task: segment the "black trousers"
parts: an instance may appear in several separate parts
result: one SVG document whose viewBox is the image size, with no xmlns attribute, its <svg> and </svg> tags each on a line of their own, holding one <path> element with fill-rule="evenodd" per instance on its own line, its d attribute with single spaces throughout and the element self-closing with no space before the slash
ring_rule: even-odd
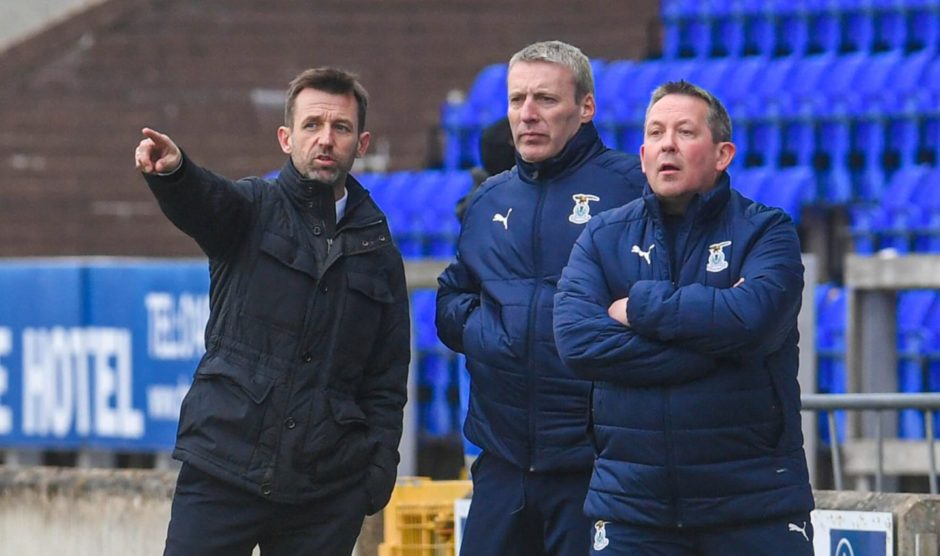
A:
<svg viewBox="0 0 940 556">
<path fill-rule="evenodd" d="M 367 496 L 362 487 L 330 499 L 304 504 L 276 503 L 217 479 L 185 463 L 180 471 L 173 500 L 164 556 L 250 556 L 255 546 L 260 546 L 262 556 L 289 556 L 306 555 L 329 556 L 349 556 L 352 552 L 365 516 Z"/>
</svg>

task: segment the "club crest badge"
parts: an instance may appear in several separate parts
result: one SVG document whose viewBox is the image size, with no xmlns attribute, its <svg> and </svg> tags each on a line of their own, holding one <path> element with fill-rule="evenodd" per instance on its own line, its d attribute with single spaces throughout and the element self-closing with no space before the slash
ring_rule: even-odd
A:
<svg viewBox="0 0 940 556">
<path fill-rule="evenodd" d="M 711 272 L 719 272 L 729 267 L 724 254 L 723 249 L 731 245 L 732 241 L 724 241 L 719 243 L 713 244 L 708 247 L 709 251 L 708 261 L 706 267 L 706 271 Z"/>
<path fill-rule="evenodd" d="M 594 524 L 595 530 L 593 548 L 596 551 L 600 551 L 606 548 L 610 542 L 606 534 L 606 524 L 610 522 L 599 520 Z"/>
<path fill-rule="evenodd" d="M 594 201 L 600 201 L 599 197 L 592 195 L 579 193 L 572 196 L 575 203 L 572 214 L 568 218 L 570 222 L 577 224 L 583 224 L 589 221 L 591 218 L 589 202 Z"/>
</svg>

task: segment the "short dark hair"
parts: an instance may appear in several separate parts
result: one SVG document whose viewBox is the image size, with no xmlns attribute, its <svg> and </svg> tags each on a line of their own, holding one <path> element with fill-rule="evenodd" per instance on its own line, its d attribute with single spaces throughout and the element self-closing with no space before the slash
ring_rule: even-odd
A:
<svg viewBox="0 0 940 556">
<path fill-rule="evenodd" d="M 354 74 L 341 69 L 329 67 L 319 67 L 305 70 L 295 77 L 290 83 L 287 90 L 285 106 L 285 126 L 293 127 L 294 105 L 298 94 L 305 89 L 312 89 L 332 94 L 347 95 L 353 95 L 357 103 L 358 111 L 358 130 L 361 134 L 365 127 L 368 94 L 366 90 L 358 80 L 358 76 Z"/>
<path fill-rule="evenodd" d="M 706 117 L 706 122 L 711 132 L 714 142 L 730 142 L 732 135 L 732 125 L 728 112 L 721 102 L 712 94 L 705 89 L 684 80 L 666 82 L 656 88 L 651 95 L 651 99 L 646 111 L 647 117 L 654 104 L 669 94 L 676 94 L 690 96 L 702 99 L 708 106 Z"/>
</svg>

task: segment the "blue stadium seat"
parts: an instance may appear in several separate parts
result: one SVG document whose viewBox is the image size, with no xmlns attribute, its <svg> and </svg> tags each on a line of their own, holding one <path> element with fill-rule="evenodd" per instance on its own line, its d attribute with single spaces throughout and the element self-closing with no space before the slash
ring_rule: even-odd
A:
<svg viewBox="0 0 940 556">
<path fill-rule="evenodd" d="M 384 179 L 376 183 L 373 195 L 380 204 L 387 216 L 391 232 L 403 256 L 407 259 L 413 259 L 420 258 L 423 254 L 422 240 L 420 227 L 414 221 L 413 214 L 414 206 L 411 200 L 413 194 L 412 190 L 418 181 L 418 173 L 404 171 L 387 174 Z"/>
<path fill-rule="evenodd" d="M 727 57 L 734 59 L 744 55 L 745 49 L 745 18 L 743 13 L 737 6 L 735 2 L 716 1 L 711 6 L 710 44 L 711 48 L 709 56 L 713 58 Z"/>
<path fill-rule="evenodd" d="M 505 115 L 508 102 L 506 92 L 506 84 L 507 64 L 501 63 L 487 66 L 477 75 L 464 101 L 460 103 L 445 103 L 442 109 L 441 119 L 446 138 L 444 164 L 446 169 L 465 168 L 480 164 L 478 150 L 479 136 L 482 129 Z"/>
<path fill-rule="evenodd" d="M 936 300 L 936 292 L 928 290 L 912 290 L 899 293 L 897 303 L 897 320 L 898 390 L 902 393 L 919 393 L 925 391 L 926 351 L 926 333 L 925 322 L 929 311 Z M 913 439 L 924 437 L 924 422 L 922 414 L 918 411 L 909 409 L 899 411 L 899 437 Z"/>
<path fill-rule="evenodd" d="M 747 121 L 748 149 L 745 154 L 745 165 L 766 165 L 775 166 L 779 165 L 782 146 L 782 133 L 780 113 L 777 105 L 767 100 L 776 96 L 794 76 L 794 72 L 798 70 L 799 58 L 792 56 L 782 58 L 776 58 L 769 60 L 760 80 L 752 85 L 750 92 L 751 96 L 743 103 L 738 104 L 732 108 L 739 117 L 743 116 Z"/>
<path fill-rule="evenodd" d="M 928 167 L 918 166 L 900 168 L 891 177 L 882 200 L 878 205 L 867 204 L 853 207 L 850 211 L 850 228 L 856 241 L 856 252 L 869 253 L 882 249 L 892 249 L 900 253 L 908 253 L 912 250 L 914 233 L 921 221 L 919 209 L 914 201 L 916 196 L 929 172 Z"/>
<path fill-rule="evenodd" d="M 469 171 L 451 171 L 447 172 L 433 172 L 429 177 L 431 190 L 425 198 L 424 206 L 419 215 L 424 233 L 425 256 L 440 259 L 450 259 L 455 255 L 456 240 L 459 233 L 459 223 L 454 212 L 457 203 L 472 187 L 473 179 Z"/>
<path fill-rule="evenodd" d="M 914 0 L 907 2 L 907 41 L 905 47 L 906 51 L 935 51 L 940 44 L 940 7 L 940 3 L 933 0 Z"/>
<path fill-rule="evenodd" d="M 760 198 L 770 178 L 771 172 L 768 168 L 760 167 L 755 167 L 751 168 L 742 168 L 734 171 L 731 175 L 733 188 L 746 198 L 760 202 Z"/>
<path fill-rule="evenodd" d="M 845 335 L 847 315 L 846 297 L 843 289 L 830 284 L 820 284 L 816 289 L 817 325 L 816 345 L 818 362 L 818 388 L 820 393 L 845 393 L 847 389 L 846 368 L 845 356 L 846 352 Z M 821 439 L 825 443 L 829 443 L 829 436 L 826 412 L 820 412 L 818 424 Z M 836 411 L 837 435 L 840 442 L 844 440 L 845 426 L 845 411 Z"/>
<path fill-rule="evenodd" d="M 938 295 L 927 314 L 924 322 L 925 334 L 924 351 L 927 367 L 926 390 L 930 392 L 940 392 L 940 295 Z M 940 430 L 940 414 L 935 413 L 934 430 Z"/>
<path fill-rule="evenodd" d="M 802 58 L 792 73 L 800 75 L 798 79 L 790 79 L 783 90 L 768 101 L 776 105 L 781 123 L 781 165 L 809 166 L 813 164 L 816 151 L 816 121 L 812 109 L 812 102 L 820 87 L 821 81 L 827 78 L 827 71 L 835 61 L 835 56 L 830 54 L 822 54 Z"/>
<path fill-rule="evenodd" d="M 454 432 L 455 416 L 449 400 L 448 392 L 452 384 L 453 354 L 442 345 L 437 337 L 434 322 L 436 299 L 436 291 L 432 289 L 421 289 L 412 293 L 411 299 L 412 317 L 415 331 L 416 363 L 418 374 L 419 398 L 419 420 L 422 432 L 432 437 L 445 436 Z"/>
<path fill-rule="evenodd" d="M 672 0 L 664 3 L 661 9 L 664 25 L 664 50 L 663 55 L 665 59 L 686 58 L 705 58 L 711 54 L 711 17 L 709 13 L 707 2 L 695 0 Z"/>
<path fill-rule="evenodd" d="M 842 194 L 845 185 L 849 185 L 849 198 L 854 198 L 857 193 L 853 178 L 847 170 L 850 166 L 849 155 L 851 151 L 851 128 L 852 116 L 848 106 L 848 94 L 858 72 L 864 70 L 868 55 L 863 53 L 857 53 L 838 57 L 835 63 L 829 68 L 827 78 L 820 83 L 821 88 L 818 100 L 808 107 L 817 118 L 816 139 L 817 151 L 816 156 L 818 168 L 829 170 L 832 188 Z"/>
<path fill-rule="evenodd" d="M 776 41 L 775 54 L 787 56 L 804 56 L 809 51 L 810 39 L 810 13 L 805 4 L 799 1 L 778 3 L 775 7 L 776 17 L 776 23 L 775 27 Z"/>
<path fill-rule="evenodd" d="M 809 40 L 806 53 L 810 54 L 819 53 L 838 53 L 841 43 L 841 12 L 831 2 L 824 0 L 807 1 L 808 7 L 809 30 L 808 34 Z"/>
<path fill-rule="evenodd" d="M 869 9 L 860 5 L 855 5 L 842 10 L 841 42 L 840 47 L 841 51 L 868 53 L 873 50 L 875 38 L 874 23 L 873 15 Z"/>
<path fill-rule="evenodd" d="M 678 58 L 684 44 L 683 39 L 685 22 L 694 17 L 698 11 L 699 3 L 692 0 L 662 0 L 660 8 L 660 13 L 663 25 L 663 57 L 669 59 Z"/>
<path fill-rule="evenodd" d="M 744 19 L 744 38 L 743 53 L 747 56 L 764 56 L 769 57 L 773 56 L 776 48 L 775 19 L 772 9 L 766 8 L 749 10 Z"/>
<path fill-rule="evenodd" d="M 781 168 L 772 171 L 757 200 L 766 205 L 781 208 L 790 215 L 794 222 L 799 223 L 803 206 L 811 202 L 815 198 L 816 184 L 816 175 L 810 167 L 802 166 L 800 167 Z"/>
<path fill-rule="evenodd" d="M 612 148 L 623 148 L 620 144 L 620 135 L 623 124 L 632 115 L 623 94 L 634 86 L 632 79 L 639 63 L 625 60 L 608 63 L 602 77 L 595 80 L 596 99 L 598 108 L 595 123 L 599 134 L 606 145 Z"/>
<path fill-rule="evenodd" d="M 932 57 L 932 53 L 921 52 L 905 56 L 888 79 L 891 87 L 885 89 L 876 100 L 881 106 L 881 111 L 887 119 L 887 126 L 885 148 L 888 154 L 892 155 L 902 167 L 917 164 L 920 146 L 920 122 L 922 113 L 918 111 L 915 100 L 919 90 L 924 86 L 925 74 Z"/>
<path fill-rule="evenodd" d="M 935 253 L 940 253 L 940 168 L 933 168 L 922 181 L 920 188 L 915 191 L 912 201 L 919 211 L 920 217 L 915 229 L 915 235 L 914 242 L 916 251 Z"/>
<path fill-rule="evenodd" d="M 905 5 L 897 0 L 870 0 L 872 9 L 874 38 L 873 47 L 875 51 L 889 50 L 904 51 L 908 43 L 908 13 Z"/>
</svg>

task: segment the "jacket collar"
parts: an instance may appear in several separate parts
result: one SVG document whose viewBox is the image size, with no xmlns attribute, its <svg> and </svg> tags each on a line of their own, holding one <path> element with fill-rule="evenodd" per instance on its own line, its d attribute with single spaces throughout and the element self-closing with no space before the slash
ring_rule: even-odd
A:
<svg viewBox="0 0 940 556">
<path fill-rule="evenodd" d="M 277 185 L 285 192 L 292 202 L 304 211 L 309 211 L 315 216 L 324 220 L 335 221 L 335 199 L 333 187 L 326 183 L 304 177 L 293 165 L 289 158 L 282 168 L 276 180 Z M 374 221 L 377 211 L 357 210 L 360 205 L 368 205 L 365 201 L 369 198 L 369 194 L 352 175 L 347 174 L 345 186 L 348 196 L 346 208 L 346 214 L 342 222 L 346 224 L 365 218 Z"/>
<path fill-rule="evenodd" d="M 578 131 L 557 155 L 547 160 L 536 163 L 530 163 L 523 160 L 516 151 L 516 160 L 519 174 L 524 181 L 531 183 L 544 182 L 561 177 L 577 169 L 587 160 L 606 148 L 599 137 L 593 122 L 589 122 L 582 125 Z"/>
<path fill-rule="evenodd" d="M 731 191 L 729 174 L 725 171 L 720 174 L 716 186 L 703 194 L 696 194 L 690 202 L 683 217 L 683 221 L 691 219 L 698 222 L 708 219 L 714 216 L 727 204 Z M 663 217 L 660 204 L 648 182 L 644 188 L 643 199 L 648 211 L 658 220 L 662 223 Z"/>
</svg>

